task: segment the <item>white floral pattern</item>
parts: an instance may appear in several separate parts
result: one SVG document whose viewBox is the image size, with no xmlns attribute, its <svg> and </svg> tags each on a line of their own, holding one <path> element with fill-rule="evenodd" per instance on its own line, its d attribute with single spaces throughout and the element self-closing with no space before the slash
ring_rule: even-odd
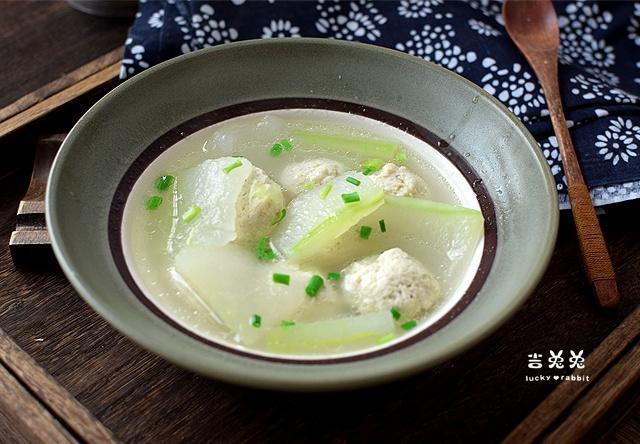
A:
<svg viewBox="0 0 640 444">
<path fill-rule="evenodd" d="M 433 7 L 442 4 L 444 0 L 401 0 L 400 4 L 397 9 L 399 15 L 403 17 L 412 19 L 425 17 L 429 14 L 433 12 Z"/>
<path fill-rule="evenodd" d="M 488 36 L 500 36 L 501 32 L 497 30 L 490 25 L 486 23 L 472 18 L 468 20 L 469 27 L 481 35 Z"/>
<path fill-rule="evenodd" d="M 585 68 L 585 71 L 594 77 L 602 81 L 611 85 L 616 86 L 620 83 L 620 78 L 614 73 L 607 70 L 602 69 L 594 67 Z"/>
<path fill-rule="evenodd" d="M 472 8 L 480 11 L 487 17 L 494 19 L 498 23 L 504 27 L 504 23 L 502 15 L 502 1 L 490 0 L 466 0 Z"/>
<path fill-rule="evenodd" d="M 262 38 L 285 37 L 300 37 L 300 28 L 294 25 L 288 20 L 278 19 L 280 20 L 271 20 L 269 26 L 263 27 L 263 31 Z"/>
<path fill-rule="evenodd" d="M 638 46 L 640 46 L 640 4 L 636 3 L 634 6 L 634 17 L 631 17 L 630 24 L 627 28 L 628 33 L 628 38 L 634 42 Z"/>
<path fill-rule="evenodd" d="M 148 21 L 149 26 L 152 28 L 160 28 L 163 26 L 164 22 L 164 17 L 165 13 L 164 9 L 159 9 L 158 11 L 154 12 L 151 16 Z"/>
<path fill-rule="evenodd" d="M 560 59 L 564 64 L 577 63 L 584 66 L 591 66 L 601 69 L 612 66 L 615 62 L 615 53 L 612 46 L 607 45 L 605 41 L 596 37 L 595 33 L 607 29 L 613 18 L 609 11 L 600 11 L 598 3 L 579 1 L 567 4 L 565 9 L 566 15 L 559 15 L 558 21 L 560 28 Z"/>
<path fill-rule="evenodd" d="M 615 167 L 621 160 L 628 163 L 631 157 L 637 157 L 636 151 L 638 146 L 637 143 L 640 138 L 640 127 L 633 124 L 631 120 L 619 117 L 615 120 L 611 120 L 608 129 L 602 134 L 598 135 L 595 145 L 599 149 L 598 153 L 606 160 L 610 160 Z"/>
<path fill-rule="evenodd" d="M 181 15 L 175 18 L 176 25 L 179 25 L 185 42 L 181 46 L 181 52 L 187 53 L 222 42 L 227 43 L 238 39 L 238 32 L 233 28 L 227 28 L 225 20 L 214 20 L 215 9 L 210 4 L 205 4 L 200 7 L 200 13 L 192 15 L 189 20 Z"/>
<path fill-rule="evenodd" d="M 403 43 L 399 43 L 395 45 L 396 49 L 421 57 L 427 60 L 435 62 L 459 73 L 464 71 L 463 63 L 471 63 L 476 61 L 477 57 L 476 53 L 472 51 L 465 51 L 459 46 L 450 42 L 456 35 L 455 31 L 449 23 L 441 25 L 433 26 L 429 25 L 425 25 L 420 32 L 413 30 L 410 31 L 410 39 Z"/>
<path fill-rule="evenodd" d="M 541 89 L 531 74 L 518 63 L 513 63 L 510 68 L 499 67 L 495 59 L 488 57 L 482 60 L 482 65 L 488 72 L 481 80 L 482 87 L 488 92 L 496 97 L 508 107 L 513 113 L 524 121 L 528 121 L 531 118 L 525 114 L 529 111 L 538 109 L 540 114 L 544 110 L 545 101 Z"/>
<path fill-rule="evenodd" d="M 541 143 L 540 144 L 541 148 L 553 175 L 560 180 L 556 180 L 557 191 L 563 191 L 566 187 L 567 183 L 561 165 L 561 157 L 558 148 L 558 143 L 555 136 L 551 136 Z"/>
<path fill-rule="evenodd" d="M 125 58 L 122 60 L 120 70 L 120 78 L 126 78 L 133 74 L 138 70 L 148 68 L 149 64 L 143 60 L 145 51 L 145 48 L 141 45 L 135 45 L 130 48 L 131 57 Z M 129 44 L 133 41 L 129 37 L 125 42 L 125 44 Z"/>
<path fill-rule="evenodd" d="M 571 90 L 572 93 L 581 97 L 586 100 L 603 99 L 607 101 L 614 101 L 618 103 L 635 103 L 639 98 L 618 88 L 612 87 L 598 79 L 579 74 L 569 80 L 570 82 L 575 85 Z"/>
<path fill-rule="evenodd" d="M 372 2 L 366 0 L 352 1 L 347 3 L 336 0 L 319 0 L 316 8 L 319 12 L 320 16 L 316 22 L 316 27 L 318 31 L 324 34 L 328 34 L 338 39 L 353 40 L 365 38 L 372 42 L 381 37 L 381 32 L 378 26 L 386 23 L 387 18 L 381 14 Z"/>
</svg>

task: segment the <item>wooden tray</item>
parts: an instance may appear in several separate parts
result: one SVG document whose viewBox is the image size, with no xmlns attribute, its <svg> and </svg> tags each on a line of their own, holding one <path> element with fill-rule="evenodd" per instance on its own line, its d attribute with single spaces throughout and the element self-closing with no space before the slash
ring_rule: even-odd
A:
<svg viewBox="0 0 640 444">
<path fill-rule="evenodd" d="M 187 372 L 137 347 L 102 320 L 79 298 L 57 267 L 34 270 L 15 267 L 6 247 L 0 255 L 0 357 L 0 435 L 35 441 L 210 441 L 214 442 L 275 441 L 442 441 L 571 442 L 583 440 L 613 439 L 616 422 L 640 400 L 640 233 L 637 229 L 638 202 L 610 206 L 602 222 L 619 280 L 623 304 L 614 312 L 602 312 L 590 298 L 580 270 L 578 249 L 569 213 L 562 216 L 558 245 L 547 274 L 525 306 L 497 332 L 474 349 L 431 370 L 397 383 L 350 393 L 302 395 L 258 391 L 231 386 Z M 120 49 L 107 54 L 0 110 L 0 149 L 7 160 L 0 165 L 0 240 L 5 247 L 14 228 L 16 211 L 28 185 L 36 141 L 40 136 L 68 131 L 81 113 L 116 84 Z M 537 374 L 553 375 L 548 369 L 528 370 L 528 354 L 539 353 L 547 357 L 550 351 L 584 350 L 585 369 L 576 371 L 575 376 L 589 377 L 589 381 L 526 382 L 526 377 Z"/>
</svg>

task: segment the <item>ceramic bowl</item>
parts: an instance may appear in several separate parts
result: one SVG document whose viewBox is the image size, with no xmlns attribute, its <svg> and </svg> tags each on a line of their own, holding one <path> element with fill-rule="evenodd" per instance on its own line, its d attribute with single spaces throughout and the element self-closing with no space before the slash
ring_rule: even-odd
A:
<svg viewBox="0 0 640 444">
<path fill-rule="evenodd" d="M 56 256 L 70 281 L 80 294 L 109 323 L 143 347 L 183 367 L 228 382 L 263 388 L 308 391 L 352 388 L 392 380 L 438 364 L 481 340 L 503 323 L 526 299 L 544 272 L 554 247 L 558 221 L 557 197 L 553 179 L 535 140 L 515 116 L 482 89 L 448 70 L 415 57 L 375 46 L 320 39 L 279 39 L 228 44 L 177 57 L 145 71 L 112 90 L 81 118 L 62 145 L 50 175 L 47 196 L 47 222 Z M 339 359 L 301 360 L 263 356 L 207 341 L 163 318 L 136 290 L 118 253 L 119 221 L 126 192 L 140 172 L 140 159 L 158 154 L 202 125 L 203 115 L 216 116 L 212 121 L 256 111 L 288 107 L 325 108 L 361 114 L 394 125 L 429 142 L 456 166 L 474 189 L 485 216 L 485 241 L 480 266 L 464 297 L 432 327 L 392 346 Z"/>
</svg>

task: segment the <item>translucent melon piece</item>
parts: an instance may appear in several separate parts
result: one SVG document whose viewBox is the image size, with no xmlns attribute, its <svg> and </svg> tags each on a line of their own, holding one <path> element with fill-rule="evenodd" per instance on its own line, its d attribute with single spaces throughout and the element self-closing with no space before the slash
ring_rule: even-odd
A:
<svg viewBox="0 0 640 444">
<path fill-rule="evenodd" d="M 188 245 L 220 246 L 236 239 L 236 202 L 244 184 L 253 169 L 252 165 L 246 158 L 226 157 L 207 160 L 177 176 L 178 196 L 176 230 L 176 239 Z M 198 216 L 188 223 L 184 222 L 181 217 L 193 205 L 197 205 L 202 210 Z M 224 169 L 238 161 L 242 162 L 241 166 L 225 173 Z"/>
<path fill-rule="evenodd" d="M 418 260 L 446 286 L 455 282 L 455 277 L 467 267 L 483 234 L 484 222 L 481 212 L 476 210 L 417 198 L 405 197 L 385 196 L 385 204 L 363 220 L 317 256 L 313 266 L 340 269 L 350 264 L 349 258 L 361 258 L 378 254 L 388 249 L 396 247 L 400 248 Z M 358 230 L 362 224 L 373 228 L 368 240 L 361 239 Z M 385 221 L 386 233 L 381 232 L 379 224 L 380 219 Z"/>
<path fill-rule="evenodd" d="M 220 247 L 189 246 L 182 249 L 176 257 L 175 263 L 176 269 L 192 288 L 226 326 L 238 333 L 242 343 L 249 344 L 255 342 L 269 326 L 279 325 L 282 320 L 294 319 L 298 312 L 308 311 L 306 306 L 322 300 L 333 301 L 337 296 L 331 287 L 323 288 L 317 297 L 318 301 L 313 301 L 305 294 L 305 288 L 312 274 L 282 262 L 268 263 L 259 261 L 253 252 L 235 244 L 228 244 Z M 273 273 L 290 274 L 290 286 L 275 283 L 272 278 Z M 255 328 L 250 323 L 251 317 L 255 314 L 261 315 L 262 328 Z"/>
<path fill-rule="evenodd" d="M 360 173 L 352 171 L 336 178 L 324 185 L 318 186 L 307 192 L 302 193 L 292 200 L 287 209 L 287 216 L 280 224 L 272 239 L 274 245 L 281 254 L 291 261 L 300 262 L 312 257 L 345 232 L 363 218 L 377 209 L 384 202 L 384 195 L 380 189 L 374 185 L 370 178 Z M 356 192 L 361 200 L 351 203 L 344 203 L 342 195 Z M 360 181 L 360 185 L 356 186 L 345 180 L 350 176 Z M 327 186 L 331 187 L 330 192 L 323 198 Z"/>
<path fill-rule="evenodd" d="M 303 130 L 296 130 L 291 133 L 295 143 L 316 149 L 344 153 L 353 153 L 368 157 L 377 158 L 389 161 L 403 159 L 405 155 L 401 143 L 396 141 L 373 138 L 361 138 L 348 136 L 327 134 L 318 132 Z"/>
<path fill-rule="evenodd" d="M 272 328 L 266 333 L 266 345 L 270 351 L 284 353 L 305 353 L 353 345 L 375 345 L 376 341 L 395 332 L 395 326 L 390 312 L 385 311 L 370 314 L 346 317 L 337 319 L 321 321 L 305 324 L 298 324 L 291 326 L 280 326 Z"/>
</svg>

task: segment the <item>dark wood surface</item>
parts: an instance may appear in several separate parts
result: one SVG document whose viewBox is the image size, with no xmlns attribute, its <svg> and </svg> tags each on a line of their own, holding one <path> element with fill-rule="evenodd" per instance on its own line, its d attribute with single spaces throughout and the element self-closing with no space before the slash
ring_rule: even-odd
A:
<svg viewBox="0 0 640 444">
<path fill-rule="evenodd" d="M 4 107 L 30 92 L 77 68 L 92 59 L 122 45 L 131 21 L 126 19 L 110 19 L 95 17 L 73 10 L 63 0 L 51 1 L 36 1 L 15 0 L 0 2 L 0 60 L 2 64 L 0 71 L 0 107 Z"/>
<path fill-rule="evenodd" d="M 3 139 L 0 145 L 4 160 L 0 166 L 0 327 L 123 442 L 263 442 L 270 441 L 353 442 L 391 440 L 406 442 L 496 441 L 505 437 L 559 384 L 555 382 L 526 382 L 528 353 L 574 349 L 590 353 L 640 303 L 640 231 L 637 224 L 640 202 L 611 206 L 601 221 L 618 277 L 622 302 L 617 310 L 603 313 L 591 298 L 580 268 L 579 252 L 570 215 L 563 213 L 557 248 L 545 277 L 525 306 L 504 326 L 478 346 L 451 361 L 401 382 L 355 392 L 308 395 L 265 392 L 230 386 L 192 374 L 146 352 L 119 334 L 88 308 L 57 269 L 17 269 L 12 263 L 7 246 L 18 205 L 28 186 L 36 133 L 68 128 L 88 103 L 79 103 L 39 128 Z M 40 17 L 37 26 L 40 40 L 31 40 L 31 46 L 43 46 L 71 19 L 93 23 L 96 19 L 65 10 L 63 5 L 45 3 L 41 8 L 58 11 L 46 21 Z M 24 57 L 14 34 L 5 33 L 8 17 L 18 17 L 23 4 L 5 4 L 0 19 L 0 50 L 19 60 Z M 0 72 L 6 83 L 19 84 L 24 72 L 29 72 L 30 89 L 36 89 L 54 80 L 61 71 L 42 67 L 27 66 L 24 71 Z M 637 439 L 638 409 L 614 426 L 601 429 L 609 442 Z M 75 65 L 64 68 L 69 71 L 100 55 L 95 41 L 74 48 Z M 92 28 L 102 39 L 100 45 L 116 47 L 122 42 L 127 27 L 117 24 L 103 32 Z M 0 412 L 0 434 L 16 425 L 12 418 Z M 17 98 L 10 89 L 0 89 L 0 103 L 9 104 Z M 640 398 L 638 387 L 630 387 L 631 401 Z M 62 58 L 69 48 L 56 48 Z M 49 50 L 50 60 L 59 58 Z M 113 31 L 119 25 L 120 35 Z"/>
</svg>

